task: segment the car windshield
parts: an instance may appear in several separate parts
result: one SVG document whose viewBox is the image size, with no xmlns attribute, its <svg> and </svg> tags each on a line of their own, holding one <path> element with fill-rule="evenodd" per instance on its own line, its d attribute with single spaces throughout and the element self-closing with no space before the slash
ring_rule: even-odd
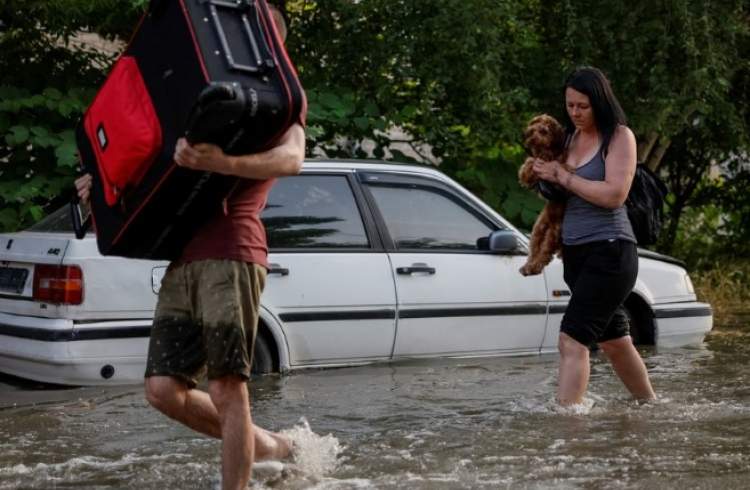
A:
<svg viewBox="0 0 750 490">
<path fill-rule="evenodd" d="M 69 206 L 65 205 L 50 214 L 27 229 L 28 231 L 43 232 L 74 232 L 73 227 L 69 212 Z"/>
</svg>

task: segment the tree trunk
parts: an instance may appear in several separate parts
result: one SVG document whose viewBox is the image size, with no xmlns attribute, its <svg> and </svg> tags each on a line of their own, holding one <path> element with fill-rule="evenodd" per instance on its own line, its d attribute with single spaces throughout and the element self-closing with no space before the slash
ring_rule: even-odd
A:
<svg viewBox="0 0 750 490">
<path fill-rule="evenodd" d="M 672 206 L 671 206 L 669 214 L 669 223 L 665 231 L 666 231 L 665 235 L 659 244 L 658 248 L 660 252 L 667 254 L 671 253 L 676 239 L 676 235 L 680 219 L 685 206 L 685 200 L 678 198 Z"/>
<path fill-rule="evenodd" d="M 655 132 L 651 132 L 642 142 L 638 144 L 637 155 L 638 162 L 646 164 L 650 170 L 656 172 L 661 164 L 664 155 L 671 144 L 671 139 L 661 136 Z"/>
<path fill-rule="evenodd" d="M 658 133 L 652 132 L 637 144 L 637 158 L 639 163 L 646 162 L 648 157 L 658 139 Z"/>
<path fill-rule="evenodd" d="M 649 156 L 645 163 L 649 169 L 655 172 L 657 171 L 665 154 L 667 150 L 671 144 L 671 139 L 666 139 L 660 138 L 660 139 L 656 147 L 651 151 Z"/>
</svg>

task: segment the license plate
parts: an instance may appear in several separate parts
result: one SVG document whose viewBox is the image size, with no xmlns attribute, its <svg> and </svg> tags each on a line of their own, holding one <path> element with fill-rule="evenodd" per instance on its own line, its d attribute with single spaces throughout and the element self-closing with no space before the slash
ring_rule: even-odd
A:
<svg viewBox="0 0 750 490">
<path fill-rule="evenodd" d="M 0 268 L 0 292 L 8 292 L 18 294 L 23 292 L 29 272 L 27 269 L 4 267 L 6 268 Z"/>
</svg>

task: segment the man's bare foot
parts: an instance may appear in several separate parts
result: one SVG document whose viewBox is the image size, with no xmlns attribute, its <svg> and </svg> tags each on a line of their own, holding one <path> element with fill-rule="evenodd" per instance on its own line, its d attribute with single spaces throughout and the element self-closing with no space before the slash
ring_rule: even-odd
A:
<svg viewBox="0 0 750 490">
<path fill-rule="evenodd" d="M 290 439 L 280 434 L 268 431 L 255 425 L 255 458 L 257 461 L 266 460 L 281 460 L 290 456 L 292 444 Z"/>
</svg>

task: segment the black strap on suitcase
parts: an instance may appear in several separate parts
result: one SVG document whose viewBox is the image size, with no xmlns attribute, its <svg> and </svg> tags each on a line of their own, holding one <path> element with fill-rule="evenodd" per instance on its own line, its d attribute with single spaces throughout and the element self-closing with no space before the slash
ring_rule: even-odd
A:
<svg viewBox="0 0 750 490">
<path fill-rule="evenodd" d="M 98 246 L 101 254 L 154 259 L 175 260 L 197 228 L 222 208 L 222 201 L 237 182 L 237 178 L 178 167 L 172 159 L 177 138 L 185 135 L 190 143 L 207 142 L 217 144 L 229 154 L 248 154 L 270 148 L 305 111 L 305 95 L 273 21 L 266 0 L 153 0 L 126 49 L 113 67 L 107 79 L 83 117 L 76 134 L 83 170 L 93 175 L 91 205 Z M 77 235 L 81 234 L 80 213 L 72 213 L 78 223 Z"/>
</svg>

